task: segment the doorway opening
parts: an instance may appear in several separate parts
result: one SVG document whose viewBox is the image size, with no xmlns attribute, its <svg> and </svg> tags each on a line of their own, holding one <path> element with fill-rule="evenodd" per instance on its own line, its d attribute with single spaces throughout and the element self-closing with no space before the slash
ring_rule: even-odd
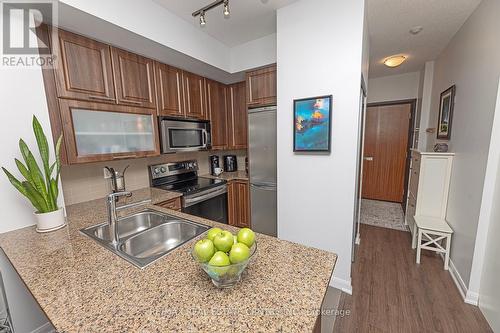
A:
<svg viewBox="0 0 500 333">
<path fill-rule="evenodd" d="M 414 139 L 414 123 L 416 108 L 416 99 L 376 103 L 367 104 L 365 126 L 363 156 L 362 193 L 361 212 L 360 217 L 361 223 L 399 230 L 408 231 L 404 217 L 406 206 L 411 158 L 411 151 Z"/>
</svg>

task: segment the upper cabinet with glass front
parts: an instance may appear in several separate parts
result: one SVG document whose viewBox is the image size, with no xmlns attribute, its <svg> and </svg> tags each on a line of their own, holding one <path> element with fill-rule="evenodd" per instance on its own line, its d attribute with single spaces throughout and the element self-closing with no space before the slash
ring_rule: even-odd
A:
<svg viewBox="0 0 500 333">
<path fill-rule="evenodd" d="M 157 123 L 154 111 L 146 108 L 139 108 L 123 106 L 114 106 L 107 104 L 86 102 L 82 101 L 62 100 L 60 103 L 65 145 L 69 163 L 80 163 L 152 156 L 159 155 L 159 140 Z"/>
</svg>

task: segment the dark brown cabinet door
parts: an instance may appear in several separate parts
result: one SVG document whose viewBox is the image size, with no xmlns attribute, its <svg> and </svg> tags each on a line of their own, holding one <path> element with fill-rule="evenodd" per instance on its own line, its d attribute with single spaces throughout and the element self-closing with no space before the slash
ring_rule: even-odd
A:
<svg viewBox="0 0 500 333">
<path fill-rule="evenodd" d="M 160 152 L 158 129 L 158 124 L 155 110 L 148 108 L 141 108 L 129 106 L 64 99 L 60 99 L 60 109 L 65 145 L 69 163 L 73 164 L 124 159 L 158 156 Z"/>
<path fill-rule="evenodd" d="M 276 78 L 276 64 L 268 67 L 253 71 L 247 73 L 247 104 L 251 107 L 263 106 L 276 104 L 277 87 Z"/>
<path fill-rule="evenodd" d="M 208 108 L 211 125 L 212 149 L 225 149 L 228 147 L 227 118 L 227 107 L 226 103 L 227 89 L 225 85 L 208 79 L 206 83 L 207 87 Z"/>
<path fill-rule="evenodd" d="M 228 188 L 229 224 L 239 227 L 251 227 L 250 221 L 249 200 L 249 189 L 248 182 L 241 180 L 234 180 L 230 182 Z"/>
<path fill-rule="evenodd" d="M 158 115 L 169 116 L 175 116 L 184 117 L 184 97 L 182 83 L 182 71 L 174 67 L 159 63 L 156 63 L 157 93 Z"/>
<path fill-rule="evenodd" d="M 56 69 L 56 84 L 58 96 L 64 98 L 106 102 L 111 103 L 116 103 L 112 71 L 111 50 L 109 45 L 102 43 L 62 30 L 58 30 L 59 40 L 59 44 L 58 65 Z"/>
<path fill-rule="evenodd" d="M 154 78 L 154 60 L 123 50 L 112 48 L 114 72 L 115 80 L 116 84 L 117 100 L 119 104 L 131 105 L 141 107 L 156 108 L 156 98 Z"/>
<path fill-rule="evenodd" d="M 228 101 L 228 133 L 229 149 L 243 149 L 247 148 L 247 130 L 247 123 L 248 119 L 247 116 L 246 97 L 245 99 L 246 91 L 246 86 L 245 82 L 241 82 L 229 86 Z"/>
<path fill-rule="evenodd" d="M 187 72 L 183 72 L 184 93 L 185 107 L 185 114 L 187 118 L 206 119 L 209 117 L 208 113 L 206 110 L 206 93 L 205 80 L 203 77 Z"/>
</svg>

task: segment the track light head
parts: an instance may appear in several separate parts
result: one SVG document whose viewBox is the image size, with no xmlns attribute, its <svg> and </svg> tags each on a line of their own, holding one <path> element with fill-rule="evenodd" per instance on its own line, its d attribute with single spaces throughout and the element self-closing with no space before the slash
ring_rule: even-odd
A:
<svg viewBox="0 0 500 333">
<path fill-rule="evenodd" d="M 203 27 L 207 24 L 206 23 L 205 12 L 201 11 L 203 12 L 200 12 L 200 26 Z"/>
<path fill-rule="evenodd" d="M 225 18 L 229 18 L 230 14 L 229 4 L 229 0 L 225 0 L 223 6 L 224 4 L 224 8 L 223 13 Z"/>
</svg>

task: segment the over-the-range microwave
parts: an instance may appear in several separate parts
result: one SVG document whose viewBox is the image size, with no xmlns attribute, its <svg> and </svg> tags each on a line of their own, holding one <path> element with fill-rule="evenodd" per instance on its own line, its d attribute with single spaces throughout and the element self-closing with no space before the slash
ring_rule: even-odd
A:
<svg viewBox="0 0 500 333">
<path fill-rule="evenodd" d="M 211 148 L 210 122 L 202 120 L 194 120 L 178 119 L 170 117 L 159 117 L 161 148 L 161 152 L 165 154 L 178 152 L 189 151 L 207 150 Z"/>
</svg>

